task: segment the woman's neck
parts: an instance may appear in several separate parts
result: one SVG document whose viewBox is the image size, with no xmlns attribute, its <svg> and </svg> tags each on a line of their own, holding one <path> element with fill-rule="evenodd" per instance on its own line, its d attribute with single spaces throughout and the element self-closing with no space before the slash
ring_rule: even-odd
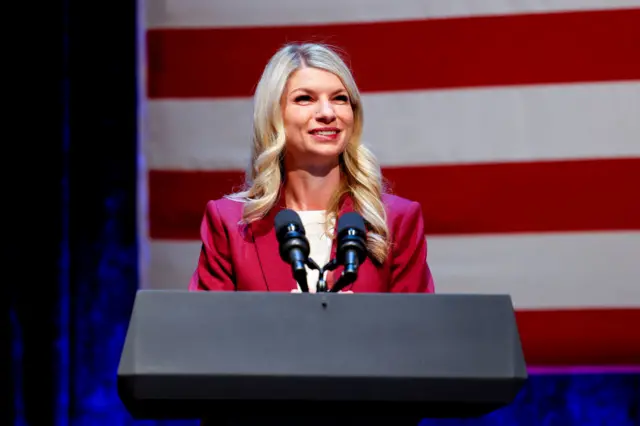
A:
<svg viewBox="0 0 640 426">
<path fill-rule="evenodd" d="M 323 210 L 327 209 L 330 200 L 339 186 L 340 182 L 340 168 L 338 164 L 332 167 L 322 170 L 317 169 L 313 170 L 298 168 L 287 168 L 285 179 L 284 192 L 285 200 L 287 208 L 299 211 L 314 210 Z"/>
</svg>

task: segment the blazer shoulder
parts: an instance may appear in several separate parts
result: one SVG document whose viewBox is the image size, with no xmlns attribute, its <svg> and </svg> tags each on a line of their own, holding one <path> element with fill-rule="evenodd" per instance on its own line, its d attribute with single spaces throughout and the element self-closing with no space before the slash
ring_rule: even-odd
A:
<svg viewBox="0 0 640 426">
<path fill-rule="evenodd" d="M 227 223 L 236 223 L 240 221 L 242 217 L 244 202 L 222 197 L 217 199 L 209 200 L 206 205 L 206 210 L 205 214 L 208 216 L 212 216 L 219 217 L 222 222 Z"/>
<path fill-rule="evenodd" d="M 382 199 L 384 205 L 387 213 L 391 217 L 396 217 L 421 211 L 422 207 L 418 202 L 392 194 L 383 194 Z"/>
</svg>

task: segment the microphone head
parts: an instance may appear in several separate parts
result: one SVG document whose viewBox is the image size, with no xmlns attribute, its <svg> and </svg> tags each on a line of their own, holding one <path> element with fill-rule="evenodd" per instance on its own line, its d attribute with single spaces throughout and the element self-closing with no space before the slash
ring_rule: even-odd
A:
<svg viewBox="0 0 640 426">
<path fill-rule="evenodd" d="M 348 212 L 338 218 L 337 233 L 337 257 L 340 263 L 350 262 L 355 259 L 348 260 L 347 257 L 355 255 L 359 264 L 364 262 L 367 254 L 366 241 L 366 229 L 364 220 L 361 215 L 355 212 Z"/>
<path fill-rule="evenodd" d="M 296 231 L 300 233 L 305 234 L 305 230 L 300 217 L 296 212 L 290 209 L 283 209 L 275 216 L 274 223 L 276 235 L 278 236 L 278 240 L 280 240 L 288 233 L 286 232 Z"/>
<path fill-rule="evenodd" d="M 337 230 L 338 235 L 350 229 L 355 231 L 363 235 L 366 235 L 366 229 L 364 220 L 360 214 L 356 212 L 348 212 L 339 217 L 338 221 Z"/>
<path fill-rule="evenodd" d="M 277 214 L 274 220 L 274 225 L 277 238 L 279 245 L 279 250 L 281 258 L 288 263 L 294 262 L 294 258 L 300 261 L 306 261 L 310 251 L 310 246 L 305 234 L 305 230 L 300 217 L 296 212 L 290 209 L 284 209 Z"/>
</svg>

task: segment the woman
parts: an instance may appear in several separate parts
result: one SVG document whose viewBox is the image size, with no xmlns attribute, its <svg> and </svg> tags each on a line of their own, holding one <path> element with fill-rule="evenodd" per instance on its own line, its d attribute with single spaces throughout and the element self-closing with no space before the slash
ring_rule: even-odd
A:
<svg viewBox="0 0 640 426">
<path fill-rule="evenodd" d="M 255 92 L 254 105 L 252 155 L 245 190 L 208 203 L 201 226 L 202 247 L 197 267 L 188 286 L 192 290 L 298 291 L 289 265 L 280 258 L 273 219 L 284 208 L 295 210 L 302 220 L 311 248 L 310 256 L 321 266 L 335 256 L 336 244 L 332 234 L 338 216 L 354 210 L 363 217 L 367 226 L 367 259 L 359 268 L 357 280 L 342 291 L 351 292 L 434 292 L 433 280 L 427 262 L 427 250 L 420 204 L 384 192 L 380 168 L 372 154 L 361 142 L 363 115 L 360 94 L 349 69 L 336 53 L 327 47 L 319 44 L 290 44 L 279 50 L 268 63 Z M 341 271 L 340 267 L 326 276 L 328 287 L 335 283 Z M 316 271 L 308 271 L 310 291 L 314 291 L 318 277 Z"/>
</svg>

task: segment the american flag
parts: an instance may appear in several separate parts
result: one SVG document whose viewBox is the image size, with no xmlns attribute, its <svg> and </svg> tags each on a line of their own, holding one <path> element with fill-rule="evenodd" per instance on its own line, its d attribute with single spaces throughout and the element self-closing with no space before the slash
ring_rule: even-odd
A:
<svg viewBox="0 0 640 426">
<path fill-rule="evenodd" d="M 365 125 L 364 140 L 376 153 L 394 193 L 420 202 L 424 211 L 430 263 L 438 293 L 509 293 L 513 298 L 527 363 L 536 367 L 640 365 L 640 0 L 448 0 L 436 1 L 414 0 L 147 0 L 143 8 L 144 40 L 141 47 L 141 141 L 140 207 L 142 288 L 185 289 L 200 252 L 199 227 L 207 200 L 220 197 L 241 183 L 249 158 L 253 90 L 269 57 L 286 42 L 314 41 L 330 44 L 343 51 L 363 94 Z"/>
</svg>

